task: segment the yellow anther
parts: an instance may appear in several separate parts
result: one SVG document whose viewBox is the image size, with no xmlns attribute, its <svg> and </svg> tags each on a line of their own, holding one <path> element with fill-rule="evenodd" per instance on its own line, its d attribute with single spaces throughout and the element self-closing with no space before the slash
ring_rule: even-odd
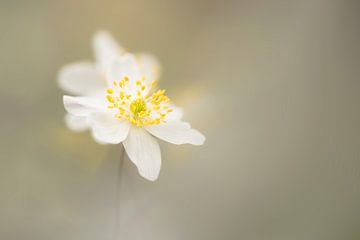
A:
<svg viewBox="0 0 360 240">
<path fill-rule="evenodd" d="M 109 102 L 114 103 L 115 103 L 115 101 L 113 97 L 109 95 L 106 96 L 106 97 Z"/>
<path fill-rule="evenodd" d="M 145 86 L 144 84 L 141 88 L 142 92 L 143 91 L 145 90 Z"/>
<path fill-rule="evenodd" d="M 119 110 L 121 114 L 124 114 L 125 113 L 125 109 L 121 107 L 120 106 Z"/>
<path fill-rule="evenodd" d="M 111 94 L 115 91 L 111 88 L 109 88 L 106 90 L 108 94 Z"/>
<path fill-rule="evenodd" d="M 137 86 L 141 85 L 141 81 L 139 80 L 137 80 L 136 83 Z"/>
</svg>

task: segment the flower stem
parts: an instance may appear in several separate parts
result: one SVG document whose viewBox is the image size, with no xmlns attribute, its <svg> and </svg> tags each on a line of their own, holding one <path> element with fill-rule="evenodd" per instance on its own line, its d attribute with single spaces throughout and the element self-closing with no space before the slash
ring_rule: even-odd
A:
<svg viewBox="0 0 360 240">
<path fill-rule="evenodd" d="M 115 205 L 114 203 L 115 209 L 115 215 L 114 234 L 114 240 L 119 240 L 120 238 L 120 202 L 121 186 L 121 182 L 123 167 L 124 162 L 125 158 L 125 150 L 122 144 L 121 143 L 120 152 L 120 158 L 117 165 L 118 166 L 117 169 L 116 176 L 115 181 L 116 179 L 115 188 L 116 186 L 115 193 Z"/>
</svg>

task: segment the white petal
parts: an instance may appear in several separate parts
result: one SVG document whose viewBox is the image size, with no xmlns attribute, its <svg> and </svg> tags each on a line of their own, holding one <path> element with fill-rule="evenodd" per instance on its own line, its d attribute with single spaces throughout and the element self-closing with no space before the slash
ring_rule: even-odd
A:
<svg viewBox="0 0 360 240">
<path fill-rule="evenodd" d="M 147 131 L 142 128 L 132 126 L 130 130 L 129 135 L 123 143 L 126 151 L 131 161 L 136 165 L 141 176 L 149 180 L 153 181 L 157 179 L 160 171 L 161 165 L 161 156 L 160 149 L 158 143 Z"/>
<path fill-rule="evenodd" d="M 201 145 L 205 142 L 205 137 L 201 133 L 194 129 L 192 129 L 188 123 L 177 121 L 179 122 L 173 122 L 149 125 L 145 127 L 151 134 L 165 141 L 175 144 L 185 144 L 187 143 L 195 145 Z"/>
<path fill-rule="evenodd" d="M 90 114 L 89 119 L 89 123 L 92 128 L 92 132 L 95 139 L 100 142 L 103 143 L 117 144 L 123 141 L 128 135 L 130 127 L 130 123 L 128 122 L 114 117 L 113 113 L 103 112 L 98 112 Z"/>
<path fill-rule="evenodd" d="M 106 109 L 105 103 L 96 98 L 86 97 L 78 97 L 64 96 L 63 99 L 64 105 L 67 112 L 76 116 L 87 116 L 91 113 L 95 111 L 98 111 L 102 109 Z"/>
<path fill-rule="evenodd" d="M 137 57 L 137 59 L 139 66 L 141 74 L 145 75 L 147 79 L 151 80 L 150 81 L 158 79 L 161 73 L 161 66 L 159 62 L 156 57 L 150 54 L 146 53 L 140 53 Z"/>
<path fill-rule="evenodd" d="M 80 63 L 75 63 L 64 66 L 59 72 L 58 79 L 58 83 L 61 88 L 68 92 L 72 94 L 79 95 L 89 95 L 97 91 L 104 89 L 106 86 L 105 80 L 101 79 L 101 78 L 94 64 L 89 63 L 85 62 L 78 62 Z"/>
<path fill-rule="evenodd" d="M 87 129 L 88 129 L 89 126 L 87 122 L 87 118 L 82 116 L 75 116 L 70 114 L 66 114 L 65 117 L 65 121 L 67 125 L 71 130 L 76 131 L 83 131 Z"/>
<path fill-rule="evenodd" d="M 119 81 L 120 80 L 127 76 L 130 78 L 130 83 L 135 84 L 135 81 L 140 79 L 141 75 L 139 69 L 139 67 L 133 54 L 125 54 L 121 57 L 116 59 L 112 64 L 108 73 L 108 78 L 110 85 L 115 80 Z"/>
<path fill-rule="evenodd" d="M 110 34 L 109 32 L 104 31 L 100 31 L 95 34 L 93 38 L 93 46 L 97 63 L 103 73 L 105 74 L 110 66 L 113 60 L 121 55 L 124 51 L 122 48 Z"/>
</svg>

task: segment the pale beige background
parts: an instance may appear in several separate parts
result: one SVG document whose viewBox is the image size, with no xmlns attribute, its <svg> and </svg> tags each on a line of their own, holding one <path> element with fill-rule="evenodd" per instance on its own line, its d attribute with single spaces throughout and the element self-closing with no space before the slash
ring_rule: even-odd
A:
<svg viewBox="0 0 360 240">
<path fill-rule="evenodd" d="M 275 1 L 138 0 L 114 1 L 107 0 L 89 1 L 71 0 L 41 1 L 0 0 L 0 104 L 1 108 L 0 143 L 0 240 L 112 240 L 116 231 L 120 239 L 174 240 L 339 240 L 360 240 L 360 78 L 360 5 L 358 1 L 335 0 Z M 90 42 L 92 34 L 99 29 L 108 29 L 130 51 L 147 50 L 158 55 L 165 70 L 161 82 L 175 102 L 186 110 L 186 119 L 207 136 L 206 144 L 202 147 L 178 146 L 162 143 L 163 165 L 159 180 L 154 183 L 148 182 L 138 176 L 134 167 L 127 159 L 122 170 L 120 195 L 116 197 L 116 180 L 121 149 L 117 146 L 102 146 L 95 144 L 88 133 L 74 133 L 66 128 L 63 121 L 62 92 L 56 86 L 56 73 L 63 64 L 92 57 Z M 121 217 L 116 220 L 117 211 Z"/>
</svg>

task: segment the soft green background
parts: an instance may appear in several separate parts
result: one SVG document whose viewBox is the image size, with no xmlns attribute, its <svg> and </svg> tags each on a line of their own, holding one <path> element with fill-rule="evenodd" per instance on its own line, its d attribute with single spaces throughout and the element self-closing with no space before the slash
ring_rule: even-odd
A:
<svg viewBox="0 0 360 240">
<path fill-rule="evenodd" d="M 97 0 L 84 1 L 76 0 L 37 1 L 25 0 L 0 0 L 0 103 L 1 115 L 0 135 L 0 240 L 113 240 L 117 234 L 119 239 L 176 240 L 318 240 L 360 240 L 360 26 L 360 1 L 340 0 L 268 1 L 234 0 L 155 0 Z M 186 111 L 185 118 L 208 137 L 203 147 L 178 146 L 162 143 L 163 167 L 158 181 L 151 183 L 139 177 L 134 166 L 126 158 L 122 171 L 120 192 L 117 197 L 116 183 L 121 149 L 117 146 L 103 146 L 95 144 L 89 133 L 75 133 L 67 129 L 63 121 L 64 111 L 61 99 L 63 93 L 56 85 L 57 70 L 64 64 L 93 57 L 90 43 L 93 32 L 100 29 L 108 29 L 130 51 L 147 51 L 157 54 L 165 69 L 160 85 L 168 90 L 170 97 Z"/>
</svg>

